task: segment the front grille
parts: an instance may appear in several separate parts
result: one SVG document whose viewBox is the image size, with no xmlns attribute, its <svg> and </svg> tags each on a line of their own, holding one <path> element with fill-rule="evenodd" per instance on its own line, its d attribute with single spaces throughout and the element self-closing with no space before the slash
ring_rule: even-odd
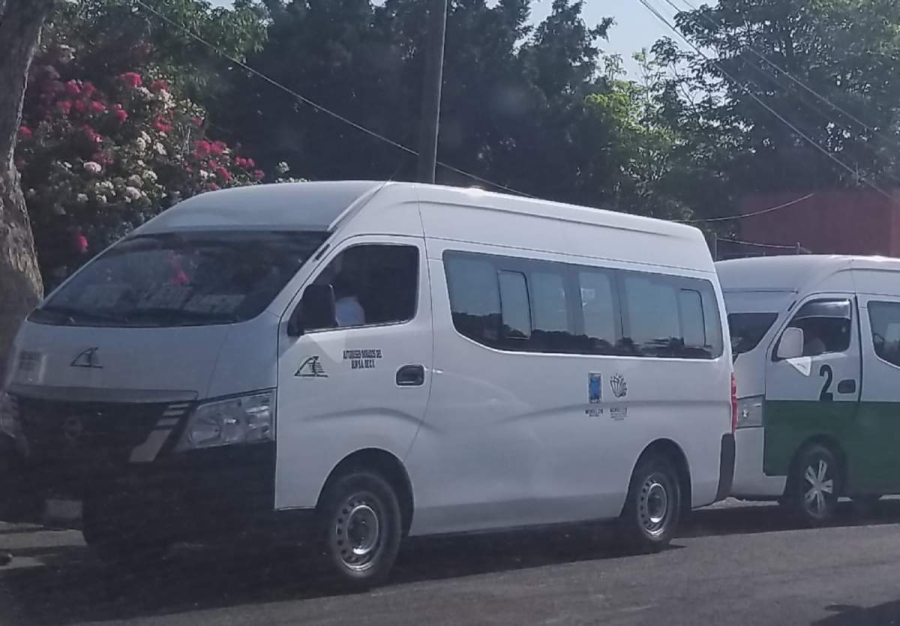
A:
<svg viewBox="0 0 900 626">
<path fill-rule="evenodd" d="M 187 404 L 145 404 L 72 402 L 18 397 L 18 410 L 21 427 L 31 461 L 51 464 L 76 462 L 83 465 L 104 466 L 123 464 L 128 462 L 133 450 L 145 442 L 161 420 L 165 420 L 165 425 L 172 429 L 187 412 Z"/>
</svg>

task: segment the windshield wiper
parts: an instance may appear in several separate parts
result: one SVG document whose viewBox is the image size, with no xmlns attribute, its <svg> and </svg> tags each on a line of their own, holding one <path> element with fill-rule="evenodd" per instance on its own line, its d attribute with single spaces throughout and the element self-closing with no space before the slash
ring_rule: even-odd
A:
<svg viewBox="0 0 900 626">
<path fill-rule="evenodd" d="M 120 323 L 124 320 L 118 315 L 111 313 L 87 310 L 69 306 L 48 304 L 36 310 L 44 313 L 55 314 L 61 316 L 67 325 L 75 325 L 82 322 L 116 322 Z"/>
<path fill-rule="evenodd" d="M 148 323 L 171 324 L 188 324 L 201 322 L 214 323 L 234 323 L 240 321 L 239 317 L 233 313 L 215 312 L 206 312 L 164 307 L 132 308 L 123 313 L 124 319 L 130 322 L 140 321 Z"/>
</svg>

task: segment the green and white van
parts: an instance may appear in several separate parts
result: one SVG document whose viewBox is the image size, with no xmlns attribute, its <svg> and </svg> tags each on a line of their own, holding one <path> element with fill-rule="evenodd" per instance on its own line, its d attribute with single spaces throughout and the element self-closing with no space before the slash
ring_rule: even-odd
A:
<svg viewBox="0 0 900 626">
<path fill-rule="evenodd" d="M 900 260 L 872 257 L 822 256 L 791 256 L 734 260 L 716 263 L 726 302 L 739 396 L 735 471 L 732 496 L 750 500 L 776 499 L 796 510 L 808 524 L 824 524 L 834 513 L 838 498 L 845 496 L 868 504 L 887 494 L 900 494 L 900 267 Z"/>
</svg>

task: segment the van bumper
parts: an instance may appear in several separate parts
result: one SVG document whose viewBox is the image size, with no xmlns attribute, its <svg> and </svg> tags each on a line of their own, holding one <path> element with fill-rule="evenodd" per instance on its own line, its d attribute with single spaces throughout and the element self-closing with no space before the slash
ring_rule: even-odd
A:
<svg viewBox="0 0 900 626">
<path fill-rule="evenodd" d="M 731 434 L 727 434 L 722 436 L 720 452 L 719 479 L 715 502 L 723 500 L 730 495 L 734 478 L 735 460 L 735 437 Z"/>
<path fill-rule="evenodd" d="M 784 493 L 786 482 L 786 476 L 767 476 L 764 471 L 765 427 L 738 428 L 736 435 L 736 461 L 734 481 L 730 495 L 740 499 L 751 500 L 774 500 L 780 498 Z"/>
<path fill-rule="evenodd" d="M 147 464 L 130 464 L 118 467 L 87 467 L 70 464 L 39 463 L 18 457 L 12 471 L 0 484 L 0 519 L 16 522 L 27 522 L 77 529 L 81 527 L 84 508 L 96 506 L 102 509 L 104 517 L 114 516 L 116 522 L 171 541 L 203 541 L 241 533 L 266 533 L 285 525 L 285 516 L 276 516 L 274 505 L 275 443 L 244 446 L 230 446 L 170 455 Z M 311 515 L 300 513 L 290 515 L 291 525 L 306 527 L 311 519 Z M 59 516 L 53 511 L 66 510 L 65 516 Z"/>
</svg>

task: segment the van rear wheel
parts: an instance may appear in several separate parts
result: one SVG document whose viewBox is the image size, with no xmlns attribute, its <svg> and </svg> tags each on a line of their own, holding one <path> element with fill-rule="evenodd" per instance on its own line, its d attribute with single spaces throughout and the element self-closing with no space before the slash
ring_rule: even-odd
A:
<svg viewBox="0 0 900 626">
<path fill-rule="evenodd" d="M 682 496 L 678 476 L 672 465 L 665 457 L 655 455 L 640 460 L 633 473 L 626 502 L 619 521 L 624 535 L 630 546 L 638 552 L 658 552 L 670 542 L 676 531 L 680 517 Z"/>
<path fill-rule="evenodd" d="M 358 469 L 333 479 L 326 487 L 319 509 L 324 558 L 330 570 L 338 575 L 341 585 L 351 591 L 361 591 L 382 583 L 387 577 L 397 557 L 402 535 L 402 522 L 398 496 L 389 483 L 377 473 Z"/>
<path fill-rule="evenodd" d="M 836 511 L 840 488 L 841 471 L 836 456 L 827 448 L 821 445 L 815 444 L 803 449 L 799 455 L 788 482 L 788 497 L 794 512 L 804 524 L 815 527 L 824 525 L 833 520 Z"/>
</svg>

